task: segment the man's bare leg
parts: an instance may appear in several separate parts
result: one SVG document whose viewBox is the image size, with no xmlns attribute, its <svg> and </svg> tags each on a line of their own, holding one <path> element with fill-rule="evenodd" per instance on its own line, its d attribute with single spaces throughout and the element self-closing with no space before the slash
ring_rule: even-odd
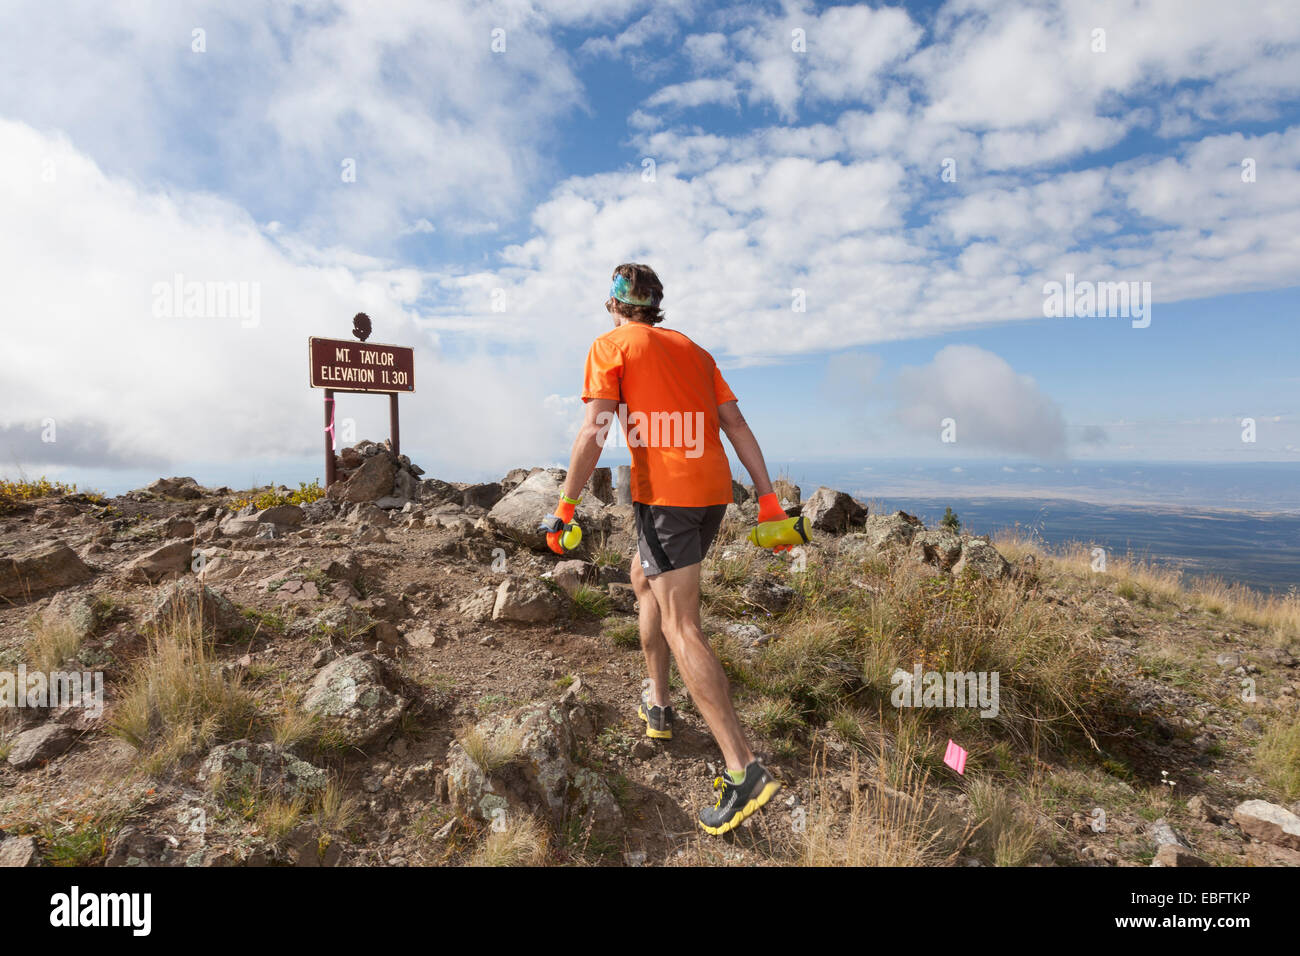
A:
<svg viewBox="0 0 1300 956">
<path fill-rule="evenodd" d="M 657 600 L 641 567 L 638 559 L 634 556 L 631 565 L 631 582 L 639 604 L 639 636 L 647 667 L 647 673 L 652 682 L 649 704 L 658 707 L 669 706 L 669 676 L 670 652 L 661 627 L 661 615 Z"/>
<path fill-rule="evenodd" d="M 743 772 L 754 759 L 741 728 L 731 700 L 729 683 L 720 663 L 702 632 L 699 621 L 699 593 L 701 565 L 697 563 L 688 567 L 669 571 L 647 578 L 657 603 L 662 633 L 677 663 L 679 672 L 692 698 L 722 751 L 728 770 Z"/>
</svg>

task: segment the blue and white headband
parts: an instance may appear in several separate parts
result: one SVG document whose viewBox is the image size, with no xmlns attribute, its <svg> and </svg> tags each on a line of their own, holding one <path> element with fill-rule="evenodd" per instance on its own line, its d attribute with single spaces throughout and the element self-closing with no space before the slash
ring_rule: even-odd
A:
<svg viewBox="0 0 1300 956">
<path fill-rule="evenodd" d="M 641 306 L 656 306 L 657 302 L 654 297 L 640 298 L 630 295 L 630 284 L 627 278 L 621 274 L 615 274 L 609 293 L 612 298 L 627 304 Z"/>
</svg>

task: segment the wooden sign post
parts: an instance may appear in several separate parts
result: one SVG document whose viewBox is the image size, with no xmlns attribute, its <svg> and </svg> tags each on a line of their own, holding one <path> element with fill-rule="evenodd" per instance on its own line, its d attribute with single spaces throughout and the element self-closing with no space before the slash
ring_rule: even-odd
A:
<svg viewBox="0 0 1300 956">
<path fill-rule="evenodd" d="M 335 392 L 372 393 L 388 393 L 390 402 L 390 441 L 394 455 L 400 455 L 400 439 L 398 405 L 398 394 L 414 392 L 414 361 L 412 348 L 392 345 L 310 337 L 309 341 L 310 387 L 324 389 L 326 470 L 325 483 L 326 489 L 336 478 L 334 446 L 336 434 Z"/>
</svg>

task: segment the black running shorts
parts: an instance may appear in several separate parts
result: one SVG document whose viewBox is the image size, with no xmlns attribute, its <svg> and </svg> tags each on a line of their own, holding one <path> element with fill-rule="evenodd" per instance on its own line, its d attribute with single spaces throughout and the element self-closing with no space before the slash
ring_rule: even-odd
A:
<svg viewBox="0 0 1300 956">
<path fill-rule="evenodd" d="M 643 572 L 648 576 L 687 567 L 701 562 L 717 533 L 726 512 L 726 506 L 722 504 L 702 507 L 683 507 L 652 505 L 634 502 L 639 558 Z"/>
</svg>

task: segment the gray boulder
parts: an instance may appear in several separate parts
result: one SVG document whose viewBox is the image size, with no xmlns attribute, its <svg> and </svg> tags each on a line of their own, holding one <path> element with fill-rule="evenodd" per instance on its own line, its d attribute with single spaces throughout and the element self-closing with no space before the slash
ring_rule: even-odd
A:
<svg viewBox="0 0 1300 956">
<path fill-rule="evenodd" d="M 93 596 L 89 594 L 64 591 L 56 595 L 42 614 L 42 618 L 47 626 L 60 625 L 67 627 L 76 637 L 79 643 L 92 635 L 99 623 L 99 617 Z"/>
<path fill-rule="evenodd" d="M 276 794 L 288 797 L 306 797 L 323 792 L 328 784 L 328 776 L 325 771 L 270 743 L 256 743 L 245 739 L 220 745 L 212 749 L 202 763 L 198 772 L 198 778 L 202 783 L 218 778 L 224 788 Z"/>
<path fill-rule="evenodd" d="M 504 815 L 507 820 L 518 815 L 540 815 L 558 828 L 568 825 L 601 841 L 615 840 L 621 835 L 624 824 L 623 813 L 605 781 L 597 773 L 574 763 L 576 735 L 562 704 L 543 703 L 530 705 L 514 712 L 490 717 L 462 736 L 462 740 L 475 739 L 470 752 L 460 740 L 450 746 L 447 759 L 448 794 L 453 807 L 473 818 L 490 824 Z"/>
<path fill-rule="evenodd" d="M 942 571 L 950 571 L 960 557 L 962 549 L 961 539 L 956 533 L 943 528 L 921 531 L 915 535 L 910 546 L 910 553 L 915 560 L 932 566 Z"/>
<path fill-rule="evenodd" d="M 360 747 L 375 741 L 393 729 L 408 701 L 392 693 L 384 684 L 382 666 L 373 654 L 364 652 L 336 659 L 321 670 L 310 685 L 302 702 L 304 711 L 319 716 L 329 729 L 337 733 L 349 744 Z"/>
<path fill-rule="evenodd" d="M 972 538 L 963 542 L 959 559 L 953 566 L 952 570 L 955 575 L 960 575 L 969 570 L 974 574 L 986 579 L 995 580 L 1008 576 L 1011 570 L 1010 566 L 997 549 L 985 538 Z"/>
<path fill-rule="evenodd" d="M 547 549 L 544 533 L 537 530 L 543 516 L 553 512 L 559 500 L 565 478 L 564 469 L 555 468 L 536 471 L 493 505 L 485 518 L 490 529 L 523 545 L 542 551 Z M 575 518 L 584 531 L 584 540 L 594 533 L 609 531 L 610 521 L 604 505 L 597 500 L 584 498 L 576 510 Z"/>
<path fill-rule="evenodd" d="M 854 527 L 865 525 L 868 509 L 848 494 L 834 490 L 825 486 L 820 486 L 802 507 L 801 513 L 810 523 L 814 530 L 832 533 L 845 533 Z"/>
<path fill-rule="evenodd" d="M 774 614 L 783 612 L 792 604 L 796 597 L 795 589 L 769 578 L 759 577 L 750 579 L 745 585 L 742 593 L 746 601 Z"/>
<path fill-rule="evenodd" d="M 222 594 L 193 578 L 186 578 L 175 582 L 161 590 L 144 620 L 146 627 L 156 629 L 164 628 L 174 623 L 189 620 L 201 621 L 205 633 L 210 637 L 225 641 L 238 637 L 245 630 L 246 622 L 238 608 Z"/>
<path fill-rule="evenodd" d="M 900 510 L 890 515 L 871 515 L 867 517 L 864 532 L 871 547 L 877 550 L 897 546 L 908 547 L 918 533 L 924 531 L 924 524 L 916 517 Z"/>
</svg>

